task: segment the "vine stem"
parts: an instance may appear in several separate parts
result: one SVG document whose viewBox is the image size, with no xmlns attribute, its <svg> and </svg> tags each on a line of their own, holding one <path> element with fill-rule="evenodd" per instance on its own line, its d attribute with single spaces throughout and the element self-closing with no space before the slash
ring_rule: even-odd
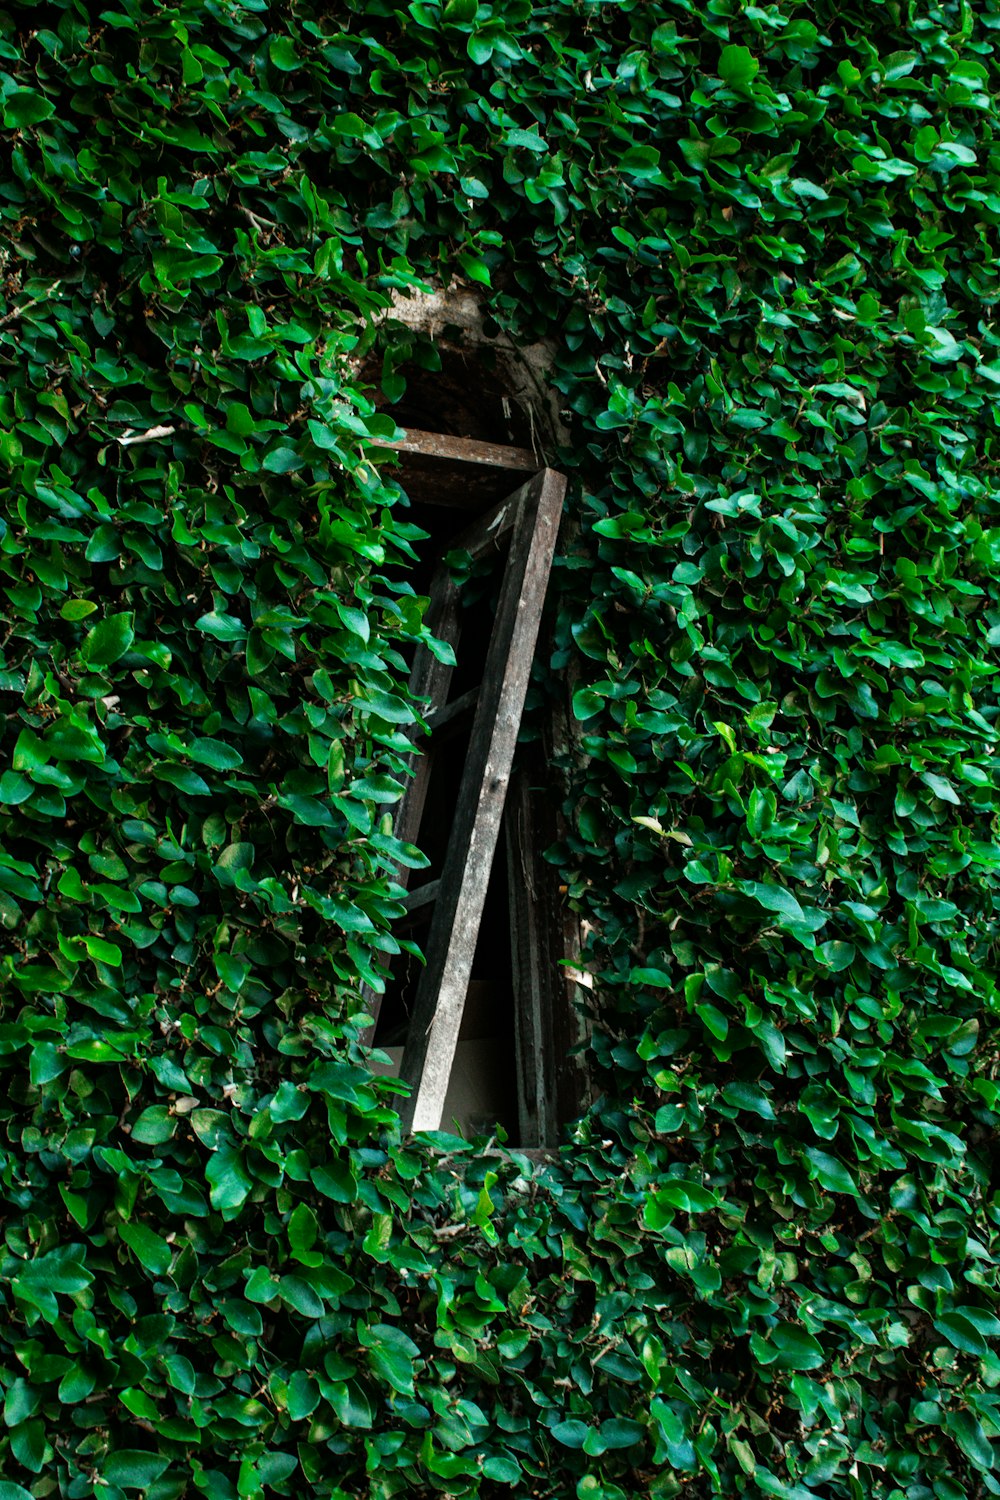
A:
<svg viewBox="0 0 1000 1500">
<path fill-rule="evenodd" d="M 24 304 L 14 308 L 0 318 L 0 327 L 5 326 L 46 300 L 46 295 L 51 296 L 62 285 L 62 278 L 58 278 L 50 287 L 47 294 L 34 297 Z"/>
</svg>

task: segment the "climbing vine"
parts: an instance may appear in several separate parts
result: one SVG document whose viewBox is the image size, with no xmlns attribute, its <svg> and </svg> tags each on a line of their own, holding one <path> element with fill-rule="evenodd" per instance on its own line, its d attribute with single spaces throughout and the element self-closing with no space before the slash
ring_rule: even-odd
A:
<svg viewBox="0 0 1000 1500">
<path fill-rule="evenodd" d="M 1 11 L 0 587 L 3 592 L 0 860 L 3 1233 L 0 1500 L 448 1496 L 774 1495 L 791 1500 L 952 1500 L 1000 1492 L 997 1315 L 997 655 L 1000 627 L 996 395 L 1000 383 L 996 3 L 471 1 L 49 1 Z M 539 695 L 571 682 L 578 743 L 562 767 L 567 834 L 552 856 L 587 927 L 595 1000 L 587 1062 L 598 1098 L 548 1166 L 442 1137 L 401 1141 L 389 1081 L 365 1067 L 362 991 L 396 948 L 397 865 L 424 861 L 390 831 L 414 721 L 403 657 L 428 631 L 405 566 L 420 538 L 381 450 L 414 357 L 435 358 L 398 316 L 398 298 L 457 281 L 476 289 L 490 330 L 552 348 L 574 525 L 553 576 L 550 654 L 536 663 Z"/>
</svg>

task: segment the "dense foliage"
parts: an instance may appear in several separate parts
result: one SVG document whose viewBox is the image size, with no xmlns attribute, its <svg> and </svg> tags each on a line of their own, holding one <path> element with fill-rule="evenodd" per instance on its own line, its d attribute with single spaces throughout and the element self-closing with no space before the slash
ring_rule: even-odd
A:
<svg viewBox="0 0 1000 1500">
<path fill-rule="evenodd" d="M 194 1497 L 758 1495 L 941 1500 L 998 1492 L 996 1078 L 998 509 L 995 399 L 1000 380 L 996 3 L 483 0 L 281 0 L 49 0 L 0 13 L 2 108 L 3 777 L 0 783 L 4 1227 L 0 1497 Z M 448 1142 L 399 1144 L 389 1083 L 370 1080 L 358 1044 L 358 986 L 392 940 L 394 845 L 388 824 L 411 720 L 400 652 L 424 632 L 420 601 L 396 580 L 414 537 L 395 485 L 366 455 L 389 426 L 353 373 L 365 350 L 383 351 L 390 396 L 414 339 L 389 313 L 390 293 L 459 276 L 478 286 L 493 324 L 518 341 L 550 340 L 572 446 L 577 532 L 556 573 L 555 675 L 571 674 L 582 756 L 572 765 L 563 878 L 590 925 L 600 1011 L 589 1062 L 602 1099 L 545 1171 Z"/>
</svg>

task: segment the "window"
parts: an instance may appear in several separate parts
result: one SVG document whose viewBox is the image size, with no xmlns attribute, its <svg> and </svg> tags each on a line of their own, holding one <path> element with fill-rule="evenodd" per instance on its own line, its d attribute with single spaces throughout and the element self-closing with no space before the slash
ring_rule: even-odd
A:
<svg viewBox="0 0 1000 1500">
<path fill-rule="evenodd" d="M 384 997 L 368 996 L 377 1018 L 369 1039 L 387 1050 L 412 1091 L 400 1108 L 405 1129 L 477 1132 L 501 1123 L 518 1146 L 552 1144 L 560 1118 L 577 1111 L 580 1082 L 568 1057 L 578 1028 L 564 960 L 575 955 L 551 867 L 540 856 L 557 832 L 544 754 L 514 754 L 565 493 L 565 479 L 522 449 L 411 431 L 397 447 L 403 456 L 403 483 L 428 521 L 437 557 L 428 586 L 430 628 L 455 648 L 454 668 L 420 647 L 413 664 L 410 690 L 425 703 L 429 736 L 414 756 L 412 778 L 396 815 L 396 836 L 422 847 L 433 860 L 428 871 L 398 873 L 407 890 L 405 936 L 416 935 L 427 965 L 399 955 Z M 470 582 L 458 586 L 451 569 L 457 554 L 469 563 Z"/>
</svg>

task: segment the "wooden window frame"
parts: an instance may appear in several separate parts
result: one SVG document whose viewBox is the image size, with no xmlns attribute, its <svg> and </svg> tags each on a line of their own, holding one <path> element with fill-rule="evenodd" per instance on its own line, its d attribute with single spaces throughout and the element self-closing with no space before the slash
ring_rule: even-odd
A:
<svg viewBox="0 0 1000 1500">
<path fill-rule="evenodd" d="M 540 464 L 531 451 L 410 430 L 403 439 L 381 445 L 401 454 L 404 485 L 410 470 L 420 475 L 421 501 L 478 513 L 451 544 L 479 559 L 508 550 L 482 684 L 453 702 L 448 695 L 453 668 L 422 646 L 416 652 L 409 685 L 413 696 L 426 702 L 425 720 L 432 734 L 457 714 L 475 710 L 449 845 L 439 879 L 408 890 L 404 902 L 410 910 L 433 903 L 425 966 L 419 981 L 399 1075 L 412 1087 L 399 1108 L 404 1131 L 439 1131 L 443 1116 L 490 873 L 503 824 L 507 849 L 520 1147 L 546 1148 L 556 1144 L 560 1124 L 581 1110 L 584 1096 L 583 1072 L 571 1049 L 582 1037 L 572 965 L 579 953 L 579 930 L 561 901 L 555 872 L 540 856 L 560 832 L 544 764 L 530 761 L 514 770 L 514 756 L 566 490 L 566 477 Z M 414 751 L 409 782 L 394 819 L 396 837 L 418 845 L 433 751 Z M 458 589 L 443 562 L 436 570 L 429 592 L 428 624 L 438 640 L 457 643 L 459 614 Z M 483 479 L 493 491 L 509 479 L 514 489 L 498 502 L 483 508 Z M 381 998 L 369 991 L 365 998 L 377 1022 Z M 401 868 L 397 876 L 405 888 L 410 872 Z M 374 1041 L 374 1022 L 365 1040 Z"/>
</svg>

